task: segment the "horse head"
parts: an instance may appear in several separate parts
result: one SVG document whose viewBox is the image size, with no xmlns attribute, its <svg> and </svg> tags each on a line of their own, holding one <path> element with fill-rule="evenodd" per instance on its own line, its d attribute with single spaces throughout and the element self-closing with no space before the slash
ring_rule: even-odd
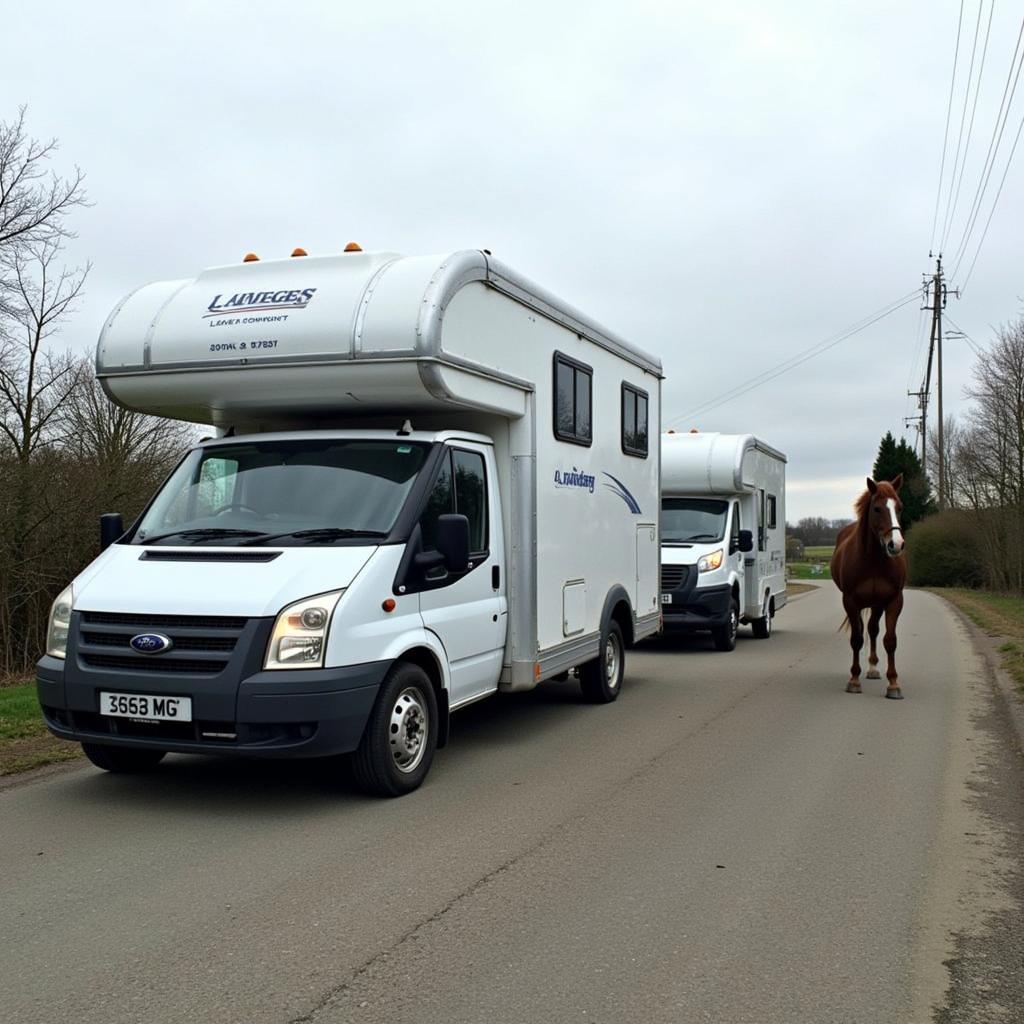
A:
<svg viewBox="0 0 1024 1024">
<path fill-rule="evenodd" d="M 905 542 L 899 519 L 902 508 L 899 492 L 902 484 L 902 473 L 889 482 L 867 478 L 867 492 L 864 497 L 864 507 L 862 513 L 866 518 L 868 528 L 878 539 L 887 555 L 895 558 L 903 554 Z"/>
</svg>

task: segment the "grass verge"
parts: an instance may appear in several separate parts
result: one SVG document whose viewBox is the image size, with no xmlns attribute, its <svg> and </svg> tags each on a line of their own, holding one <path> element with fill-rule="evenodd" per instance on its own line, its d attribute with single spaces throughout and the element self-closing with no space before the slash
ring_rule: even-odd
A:
<svg viewBox="0 0 1024 1024">
<path fill-rule="evenodd" d="M 830 568 L 827 562 L 788 562 L 787 567 L 787 574 L 790 579 L 814 579 L 825 580 L 830 579 Z"/>
<path fill-rule="evenodd" d="M 925 588 L 949 600 L 959 608 L 988 635 L 1004 640 L 998 648 L 1002 656 L 1003 667 L 1013 679 L 1019 693 L 1024 697 L 1024 597 L 959 588 Z"/>
<path fill-rule="evenodd" d="M 0 777 L 14 774 L 48 764 L 71 760 L 81 756 L 79 745 L 58 739 L 50 734 L 43 723 L 34 682 L 0 686 Z"/>
<path fill-rule="evenodd" d="M 794 596 L 818 589 L 810 584 L 795 582 L 787 582 L 786 592 L 790 596 Z"/>
</svg>

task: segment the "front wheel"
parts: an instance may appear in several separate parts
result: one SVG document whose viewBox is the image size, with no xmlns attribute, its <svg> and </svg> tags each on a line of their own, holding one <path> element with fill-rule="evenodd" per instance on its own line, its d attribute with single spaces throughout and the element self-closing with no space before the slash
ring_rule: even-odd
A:
<svg viewBox="0 0 1024 1024">
<path fill-rule="evenodd" d="M 106 771 L 114 773 L 135 774 L 147 772 L 155 768 L 166 755 L 166 751 L 143 748 L 125 748 L 93 743 L 81 743 L 82 749 L 88 759 L 96 766 Z"/>
<path fill-rule="evenodd" d="M 711 634 L 714 645 L 717 650 L 725 652 L 735 650 L 739 621 L 739 605 L 733 597 L 730 602 L 728 619 L 723 625 L 713 628 Z"/>
<path fill-rule="evenodd" d="M 438 717 L 436 698 L 432 684 L 423 669 L 413 664 L 398 663 L 389 670 L 383 682 L 360 744 L 352 759 L 353 774 L 358 785 L 366 792 L 380 796 L 401 796 L 419 787 L 429 771 L 437 743 Z"/>
<path fill-rule="evenodd" d="M 609 703 L 615 701 L 619 694 L 624 673 L 624 646 L 621 628 L 618 623 L 612 620 L 603 634 L 598 658 L 580 667 L 580 688 L 585 699 L 594 703 Z"/>
</svg>

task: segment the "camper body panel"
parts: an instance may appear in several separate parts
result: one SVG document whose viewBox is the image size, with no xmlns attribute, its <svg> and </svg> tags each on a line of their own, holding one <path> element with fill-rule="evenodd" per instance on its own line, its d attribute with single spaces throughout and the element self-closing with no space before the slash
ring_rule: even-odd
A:
<svg viewBox="0 0 1024 1024">
<path fill-rule="evenodd" d="M 704 434 L 664 435 L 662 447 L 662 604 L 666 629 L 724 630 L 734 606 L 740 622 L 753 623 L 758 634 L 770 625 L 771 616 L 785 604 L 785 456 L 752 435 Z M 673 533 L 666 524 L 674 515 L 681 523 L 703 523 L 711 532 Z M 741 551 L 741 535 L 750 532 L 751 550 Z"/>
<path fill-rule="evenodd" d="M 502 689 L 519 690 L 595 658 L 613 611 L 630 641 L 657 629 L 660 364 L 479 252 L 407 259 L 388 254 L 360 254 L 218 268 L 191 281 L 167 282 L 134 292 L 107 318 L 96 354 L 99 377 L 112 400 L 130 408 L 216 426 L 221 437 L 198 446 L 203 452 L 272 443 L 320 446 L 356 439 L 429 446 L 430 454 L 387 539 L 304 546 L 195 542 L 199 546 L 135 543 L 138 524 L 73 581 L 66 659 L 48 656 L 39 663 L 40 694 L 49 727 L 58 735 L 105 744 L 205 752 L 311 757 L 354 749 L 388 670 L 405 661 L 424 666 L 436 680 L 440 714 Z M 422 538 L 420 521 L 448 466 L 456 493 L 462 461 L 475 458 L 485 467 L 487 522 L 484 541 L 465 572 L 423 580 L 410 569 Z M 115 667 L 98 656 L 95 642 L 125 644 L 148 617 L 168 632 L 232 620 L 231 652 L 220 669 L 198 673 L 119 650 Z M 320 669 L 273 669 L 268 652 L 286 611 L 307 599 L 326 600 L 331 609 Z M 191 696 L 194 725 L 173 733 L 160 724 L 131 727 L 104 719 L 96 705 L 103 687 L 139 694 Z M 558 436 L 557 356 L 590 372 L 592 440 L 584 446 Z M 647 458 L 623 451 L 624 385 L 644 396 Z M 261 503 L 241 491 L 228 503 L 260 516 Z M 89 615 L 115 631 L 114 639 L 86 635 Z"/>
</svg>

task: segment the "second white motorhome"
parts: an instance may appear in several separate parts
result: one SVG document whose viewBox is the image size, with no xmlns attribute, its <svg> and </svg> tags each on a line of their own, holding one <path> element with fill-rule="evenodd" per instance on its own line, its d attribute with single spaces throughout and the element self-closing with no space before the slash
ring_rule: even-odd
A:
<svg viewBox="0 0 1024 1024">
<path fill-rule="evenodd" d="M 576 668 L 587 700 L 613 702 L 622 684 L 626 647 L 658 629 L 660 363 L 480 251 L 410 258 L 352 248 L 338 255 L 246 262 L 140 288 L 115 307 L 100 336 L 96 368 L 109 397 L 126 408 L 216 426 L 218 435 L 192 448 L 130 529 L 107 517 L 105 550 L 57 598 L 51 614 L 47 654 L 38 664 L 38 691 L 47 725 L 57 736 L 79 741 L 95 764 L 112 771 L 146 771 L 169 752 L 302 758 L 351 753 L 357 779 L 372 792 L 396 795 L 418 787 L 448 733 L 449 713 L 500 690 L 520 691 Z"/>
<path fill-rule="evenodd" d="M 756 638 L 769 638 L 775 613 L 786 604 L 785 557 L 785 456 L 751 434 L 689 433 L 662 435 L 661 598 L 665 629 L 709 631 L 718 650 L 733 651 L 740 623 L 749 623 Z"/>
</svg>

